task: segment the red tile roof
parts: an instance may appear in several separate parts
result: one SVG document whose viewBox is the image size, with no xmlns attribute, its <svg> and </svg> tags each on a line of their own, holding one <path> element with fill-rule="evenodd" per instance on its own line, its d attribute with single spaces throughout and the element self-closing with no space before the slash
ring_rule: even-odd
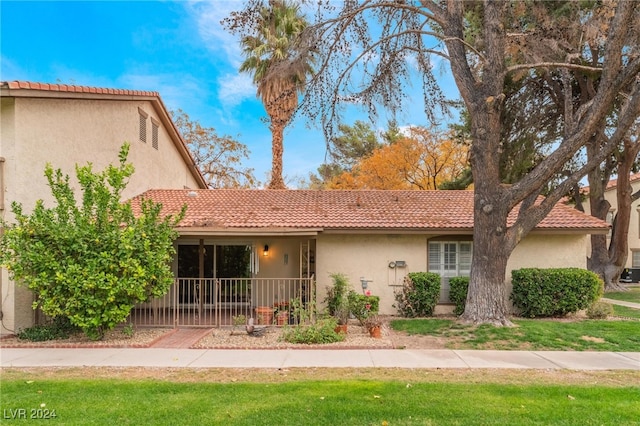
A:
<svg viewBox="0 0 640 426">
<path fill-rule="evenodd" d="M 471 231 L 473 226 L 473 191 L 402 191 L 364 190 L 326 191 L 304 190 L 224 190 L 150 190 L 131 200 L 137 209 L 141 196 L 162 203 L 165 213 L 177 213 L 184 204 L 188 206 L 186 215 L 179 228 L 205 228 L 214 230 L 267 229 L 275 230 L 279 229 L 360 230 L 414 230 L 423 231 L 432 230 Z M 568 206 L 558 204 L 536 229 L 543 230 L 606 230 L 609 226 L 604 222 L 582 213 Z M 516 218 L 514 212 L 511 222 Z"/>
<path fill-rule="evenodd" d="M 159 97 L 159 93 L 152 91 L 144 91 L 124 89 L 102 88 L 95 87 L 60 84 L 54 84 L 23 81 L 12 81 L 8 82 L 2 82 L 0 87 L 11 89 L 24 89 L 48 91 L 83 93 L 119 95 L 138 96 L 144 96 Z"/>
<path fill-rule="evenodd" d="M 607 184 L 605 190 L 609 191 L 607 190 L 615 189 L 617 186 L 618 179 L 617 178 L 615 179 L 611 179 Z M 631 174 L 629 177 L 629 182 L 632 183 L 637 181 L 640 180 L 640 173 L 634 173 L 636 174 Z M 589 192 L 590 186 L 586 186 L 581 189 L 584 193 L 588 194 Z"/>
</svg>

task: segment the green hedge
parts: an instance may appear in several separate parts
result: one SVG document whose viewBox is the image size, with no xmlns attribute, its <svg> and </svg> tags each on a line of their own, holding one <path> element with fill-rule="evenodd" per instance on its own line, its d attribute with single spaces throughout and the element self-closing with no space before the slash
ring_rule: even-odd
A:
<svg viewBox="0 0 640 426">
<path fill-rule="evenodd" d="M 440 275 L 435 273 L 425 272 L 418 272 L 416 273 L 409 273 L 405 278 L 403 286 L 401 291 L 395 294 L 396 304 L 394 304 L 399 314 L 405 317 L 423 317 L 432 315 L 439 298 L 440 290 Z"/>
<path fill-rule="evenodd" d="M 455 304 L 454 313 L 456 315 L 460 315 L 464 312 L 468 291 L 469 281 L 469 277 L 453 277 L 449 279 L 450 289 L 450 300 Z"/>
<path fill-rule="evenodd" d="M 563 268 L 547 269 L 526 268 L 512 271 L 512 279 L 513 289 L 511 297 L 515 307 L 519 309 L 521 317 L 539 317 L 562 316 L 587 308 L 595 302 L 603 293 L 603 284 L 600 278 L 593 272 L 577 268 Z"/>
</svg>

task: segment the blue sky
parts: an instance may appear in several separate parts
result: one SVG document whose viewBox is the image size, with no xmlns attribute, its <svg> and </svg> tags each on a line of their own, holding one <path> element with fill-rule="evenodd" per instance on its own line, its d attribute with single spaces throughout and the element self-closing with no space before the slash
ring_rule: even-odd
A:
<svg viewBox="0 0 640 426">
<path fill-rule="evenodd" d="M 242 8 L 242 1 L 45 1 L 39 2 L 1 0 L 0 5 L 0 81 L 19 80 L 156 91 L 170 110 L 180 109 L 206 127 L 214 127 L 219 135 L 229 135 L 247 145 L 251 153 L 248 166 L 254 168 L 256 177 L 264 183 L 271 163 L 271 134 L 263 119 L 266 115 L 258 99 L 250 76 L 237 71 L 242 59 L 238 40 L 220 27 L 220 21 L 232 11 Z M 284 173 L 287 180 L 306 177 L 325 161 L 325 138 L 315 123 L 311 123 L 304 117 L 298 117 L 285 132 Z M 415 103 L 405 105 L 399 125 L 427 125 L 419 95 Z M 342 121 L 350 125 L 357 119 L 366 120 L 366 114 L 352 111 Z M 448 93 L 456 93 L 446 69 L 442 77 Z M 377 126 L 384 126 L 387 117 L 382 117 Z"/>
</svg>

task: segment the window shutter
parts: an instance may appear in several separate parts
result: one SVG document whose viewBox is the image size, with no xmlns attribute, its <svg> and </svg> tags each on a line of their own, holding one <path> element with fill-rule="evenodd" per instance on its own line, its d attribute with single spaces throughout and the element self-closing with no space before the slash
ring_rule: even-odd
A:
<svg viewBox="0 0 640 426">
<path fill-rule="evenodd" d="M 440 273 L 441 269 L 441 257 L 440 250 L 441 244 L 436 242 L 430 242 L 428 245 L 428 268 L 429 272 Z"/>
</svg>

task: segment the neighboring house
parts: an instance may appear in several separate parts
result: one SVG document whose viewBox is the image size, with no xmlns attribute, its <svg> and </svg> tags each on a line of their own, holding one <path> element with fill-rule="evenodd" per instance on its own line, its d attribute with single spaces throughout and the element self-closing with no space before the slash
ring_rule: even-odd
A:
<svg viewBox="0 0 640 426">
<path fill-rule="evenodd" d="M 314 300 L 314 276 L 317 283 L 315 300 L 321 306 L 333 273 L 345 273 L 355 291 L 361 292 L 363 281 L 372 294 L 379 296 L 381 314 L 395 314 L 394 297 L 409 272 L 432 271 L 442 275 L 441 303 L 449 302 L 448 277 L 469 275 L 472 255 L 473 191 L 396 191 L 370 190 L 334 191 L 292 190 L 151 190 L 132 200 L 135 208 L 143 196 L 163 204 L 165 213 L 175 213 L 186 203 L 187 214 L 178 227 L 177 254 L 173 266 L 177 282 L 168 296 L 143 306 L 134 314 L 135 322 L 149 324 L 207 325 L 226 324 L 236 314 L 259 317 L 262 310 L 272 310 L 301 298 L 306 302 Z M 585 253 L 588 233 L 607 233 L 608 224 L 563 205 L 558 205 L 517 247 L 509 260 L 506 280 L 510 283 L 510 271 L 522 267 L 586 267 Z"/>
<path fill-rule="evenodd" d="M 628 235 L 628 247 L 629 251 L 626 266 L 627 268 L 640 269 L 640 200 L 635 200 L 631 206 L 631 214 Z M 611 206 L 608 214 L 606 220 L 611 225 L 617 211 L 617 197 L 616 193 L 617 183 L 617 179 L 613 179 L 608 182 L 605 191 L 604 198 L 608 201 Z M 632 187 L 632 194 L 640 190 L 640 173 L 630 175 L 630 183 Z M 583 203 L 584 209 L 587 214 L 590 214 L 590 204 L 588 198 Z M 640 273 L 637 273 L 633 275 L 634 281 L 640 280 Z M 590 256 L 591 252 L 590 240 L 587 249 L 587 255 Z M 589 188 L 587 187 L 583 190 L 588 193 Z"/>
<path fill-rule="evenodd" d="M 93 163 L 94 170 L 101 170 L 110 163 L 117 163 L 119 149 L 126 140 L 131 146 L 128 160 L 135 166 L 135 171 L 122 197 L 130 198 L 152 188 L 206 188 L 206 184 L 172 121 L 158 93 L 154 92 L 12 81 L 0 83 L 1 110 L 0 115 L 0 211 L 4 220 L 11 221 L 10 205 L 15 201 L 23 204 L 26 211 L 30 211 L 38 199 L 43 199 L 48 206 L 53 200 L 44 175 L 44 166 L 48 163 L 75 178 L 75 164 Z M 9 333 L 32 325 L 35 319 L 31 292 L 21 287 L 17 287 L 9 280 L 7 271 L 3 269 L 0 274 L 1 300 L 1 333 Z"/>
</svg>

